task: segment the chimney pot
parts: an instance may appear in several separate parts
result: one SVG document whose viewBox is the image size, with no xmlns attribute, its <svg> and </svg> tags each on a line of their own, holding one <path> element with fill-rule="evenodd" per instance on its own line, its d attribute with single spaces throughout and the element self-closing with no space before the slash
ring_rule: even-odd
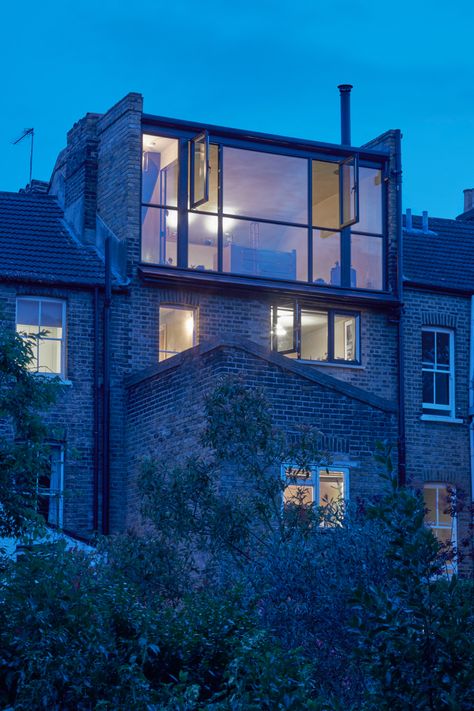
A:
<svg viewBox="0 0 474 711">
<path fill-rule="evenodd" d="M 470 188 L 472 189 L 466 189 L 463 191 L 464 195 L 464 212 L 467 212 L 473 208 L 474 208 L 474 188 Z"/>
<path fill-rule="evenodd" d="M 429 231 L 428 222 L 428 211 L 423 211 L 422 214 L 422 229 L 424 233 L 427 233 Z"/>
<path fill-rule="evenodd" d="M 341 145 L 351 145 L 351 140 L 350 103 L 350 93 L 353 86 L 350 84 L 342 84 L 337 86 L 340 92 L 341 122 Z"/>
</svg>

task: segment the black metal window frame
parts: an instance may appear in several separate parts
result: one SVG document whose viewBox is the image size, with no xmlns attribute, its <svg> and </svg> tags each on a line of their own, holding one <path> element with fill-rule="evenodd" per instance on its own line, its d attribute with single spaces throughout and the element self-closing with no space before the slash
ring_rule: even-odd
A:
<svg viewBox="0 0 474 711">
<path fill-rule="evenodd" d="M 361 365 L 360 341 L 361 325 L 361 315 L 359 311 L 328 307 L 309 305 L 296 301 L 292 304 L 284 303 L 273 303 L 272 310 L 271 346 L 273 350 L 283 355 L 296 355 L 296 359 L 308 363 L 320 363 L 356 365 Z M 322 361 L 312 360 L 306 360 L 301 358 L 302 345 L 301 316 L 302 311 L 327 314 L 328 320 L 328 358 Z M 350 360 L 335 358 L 334 353 L 335 333 L 334 324 L 336 316 L 346 316 L 354 319 L 356 324 L 356 349 L 357 358 Z M 293 349 L 280 350 L 278 346 L 277 321 L 278 309 L 293 310 Z"/>
<path fill-rule="evenodd" d="M 188 213 L 217 217 L 218 226 L 217 241 L 217 270 L 207 270 L 208 274 L 239 276 L 259 281 L 260 277 L 247 274 L 237 274 L 233 272 L 223 272 L 223 220 L 227 218 L 292 227 L 306 228 L 307 232 L 307 280 L 303 281 L 294 280 L 293 283 L 306 284 L 319 288 L 329 285 L 313 283 L 313 233 L 317 230 L 340 234 L 340 247 L 341 281 L 340 285 L 331 285 L 334 289 L 350 290 L 356 293 L 365 291 L 386 292 L 388 288 L 388 270 L 387 225 L 388 221 L 387 200 L 388 160 L 369 160 L 361 158 L 362 149 L 349 151 L 338 156 L 334 153 L 333 160 L 328 153 L 309 148 L 305 150 L 275 144 L 225 137 L 210 132 L 191 133 L 165 127 L 161 128 L 157 126 L 150 127 L 144 126 L 142 134 L 171 138 L 179 140 L 178 155 L 178 194 L 177 207 L 145 202 L 141 201 L 141 208 L 158 208 L 177 211 L 177 268 L 193 271 L 188 265 Z M 268 153 L 306 159 L 308 164 L 308 223 L 298 223 L 244 215 L 226 214 L 223 210 L 223 176 L 224 166 L 223 153 L 225 147 L 238 148 L 244 150 Z M 381 170 L 382 180 L 382 233 L 356 230 L 353 224 L 340 225 L 334 228 L 313 224 L 312 205 L 312 159 L 341 165 L 351 157 L 356 161 L 357 169 L 364 167 Z M 200 138 L 205 133 L 209 152 L 212 144 L 218 147 L 218 201 L 217 213 L 192 207 L 189 174 L 192 151 L 192 141 Z M 382 288 L 372 290 L 351 286 L 351 235 L 359 235 L 382 240 Z M 355 208 L 357 220 L 359 219 L 359 200 L 357 196 Z M 288 281 L 272 278 L 275 283 Z M 339 215 L 342 219 L 342 207 Z M 210 189 L 207 183 L 206 190 Z"/>
</svg>

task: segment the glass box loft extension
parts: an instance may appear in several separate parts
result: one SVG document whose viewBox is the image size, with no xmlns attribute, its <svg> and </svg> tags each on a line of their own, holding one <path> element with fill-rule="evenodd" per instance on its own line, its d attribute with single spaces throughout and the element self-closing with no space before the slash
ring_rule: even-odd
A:
<svg viewBox="0 0 474 711">
<path fill-rule="evenodd" d="M 387 192 L 386 186 L 387 158 L 372 151 L 232 131 L 205 129 L 195 133 L 169 121 L 160 126 L 158 119 L 153 125 L 145 125 L 142 140 L 142 226 L 141 239 L 142 263 L 177 270 L 189 270 L 261 280 L 380 292 L 386 290 Z"/>
</svg>

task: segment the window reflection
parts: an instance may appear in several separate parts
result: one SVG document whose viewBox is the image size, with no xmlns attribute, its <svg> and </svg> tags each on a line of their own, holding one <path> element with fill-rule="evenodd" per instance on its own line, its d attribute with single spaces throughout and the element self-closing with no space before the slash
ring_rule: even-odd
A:
<svg viewBox="0 0 474 711">
<path fill-rule="evenodd" d="M 313 197 L 313 225 L 320 227 L 324 227 L 339 228 L 340 222 L 339 183 L 339 164 L 333 162 L 319 161 L 312 161 L 312 173 L 313 183 L 312 187 Z"/>
<path fill-rule="evenodd" d="M 223 261 L 223 268 L 225 272 L 288 280 L 297 280 L 306 281 L 308 277 L 307 270 L 307 230 L 303 228 L 228 218 L 224 218 Z"/>
<path fill-rule="evenodd" d="M 351 286 L 354 288 L 363 288 L 377 290 L 383 289 L 382 258 L 382 239 L 377 237 L 370 237 L 366 235 L 361 235 L 351 234 Z"/>
<path fill-rule="evenodd" d="M 307 185 L 307 160 L 299 158 L 262 152 L 237 149 L 225 147 L 223 171 L 224 180 L 223 197 L 225 214 L 246 216 L 295 223 L 307 224 L 308 216 Z"/>
<path fill-rule="evenodd" d="M 340 241 L 340 233 L 323 230 L 313 230 L 313 281 L 317 284 L 329 284 L 333 286 L 341 286 L 341 264 Z"/>
<path fill-rule="evenodd" d="M 380 170 L 371 168 L 359 167 L 359 221 L 354 229 L 366 232 L 382 234 L 382 174 Z"/>
<path fill-rule="evenodd" d="M 207 212 L 217 213 L 218 205 L 218 146 L 212 143 L 209 148 L 209 200 L 206 202 L 195 208 L 195 210 Z"/>
</svg>

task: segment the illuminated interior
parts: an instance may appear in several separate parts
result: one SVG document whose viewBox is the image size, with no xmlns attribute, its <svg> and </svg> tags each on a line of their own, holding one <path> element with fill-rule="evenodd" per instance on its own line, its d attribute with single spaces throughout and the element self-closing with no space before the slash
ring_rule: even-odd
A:
<svg viewBox="0 0 474 711">
<path fill-rule="evenodd" d="M 356 175 L 355 161 L 324 160 L 210 143 L 207 155 L 204 139 L 189 141 L 188 158 L 194 157 L 194 171 L 191 176 L 191 161 L 188 159 L 187 196 L 188 211 L 178 209 L 179 139 L 144 133 L 142 167 L 142 261 L 174 268 L 178 265 L 182 268 L 272 279 L 376 290 L 384 289 L 383 210 L 382 171 L 362 165 Z M 358 191 L 359 219 L 349 228 L 343 226 L 356 220 L 355 185 Z M 177 250 L 181 234 L 186 244 L 185 252 Z M 342 235 L 349 245 L 342 249 Z"/>
<path fill-rule="evenodd" d="M 162 361 L 195 345 L 195 310 L 175 307 L 160 307 L 159 316 L 159 360 Z"/>
</svg>

